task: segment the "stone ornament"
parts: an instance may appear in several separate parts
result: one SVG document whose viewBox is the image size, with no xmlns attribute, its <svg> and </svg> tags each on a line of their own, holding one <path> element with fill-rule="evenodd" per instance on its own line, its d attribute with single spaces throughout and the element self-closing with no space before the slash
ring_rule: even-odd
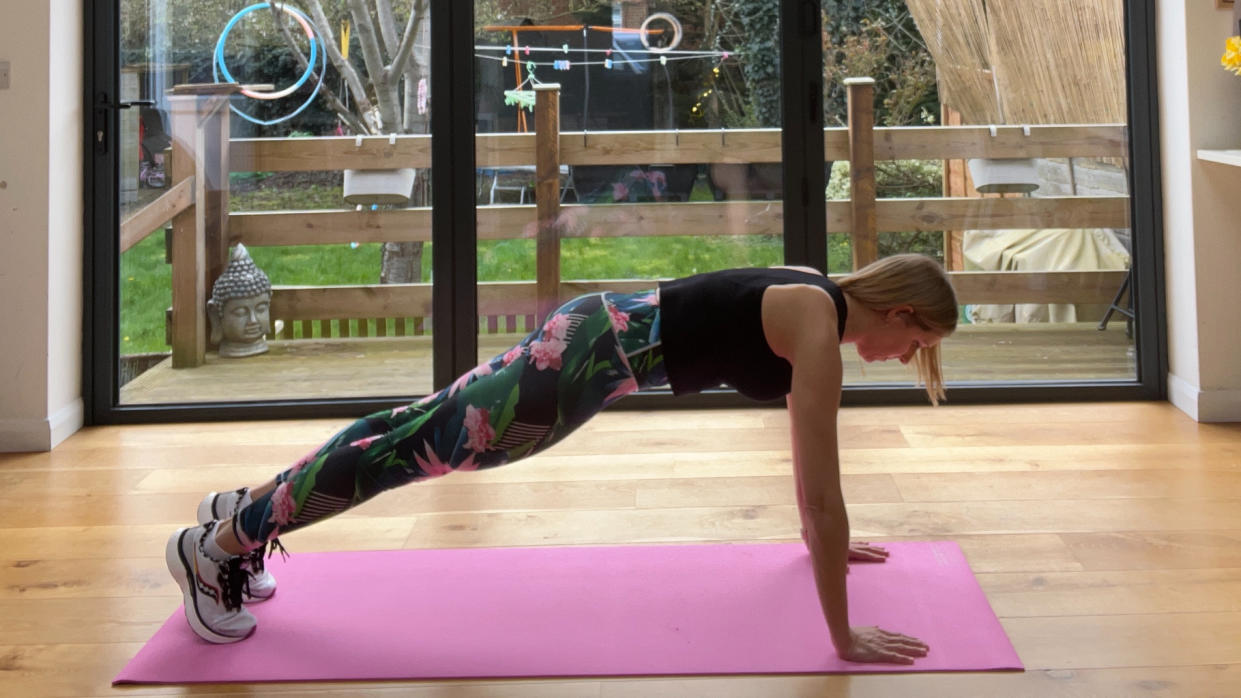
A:
<svg viewBox="0 0 1241 698">
<path fill-rule="evenodd" d="M 250 356 L 267 352 L 266 335 L 271 332 L 270 314 L 271 284 L 266 274 L 255 265 L 244 245 L 238 244 L 232 251 L 229 262 L 223 273 L 214 283 L 211 297 L 207 304 L 211 330 L 210 341 L 217 345 L 219 357 L 234 358 Z"/>
</svg>

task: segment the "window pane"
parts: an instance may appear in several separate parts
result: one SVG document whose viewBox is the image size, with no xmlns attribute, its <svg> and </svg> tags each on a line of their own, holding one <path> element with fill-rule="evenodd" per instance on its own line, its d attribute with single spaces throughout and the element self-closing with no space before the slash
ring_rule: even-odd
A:
<svg viewBox="0 0 1241 698">
<path fill-rule="evenodd" d="M 930 255 L 949 269 L 961 304 L 958 328 L 943 344 L 944 373 L 949 383 L 1089 380 L 1136 381 L 1136 354 L 1127 285 L 1133 247 L 1129 219 L 1123 0 L 1025 0 L 1016 3 L 973 0 L 885 0 L 856 4 L 825 16 L 825 123 L 829 126 L 827 160 L 838 159 L 828 188 L 830 271 L 843 274 L 872 258 L 910 252 Z M 850 181 L 849 89 L 857 103 L 854 138 L 874 140 L 874 201 L 867 200 L 865 184 Z M 846 381 L 855 384 L 910 382 L 914 371 L 899 365 L 864 365 L 846 358 Z M 874 210 L 875 229 L 850 224 Z M 846 78 L 874 78 L 874 85 L 845 86 Z M 863 124 L 873 118 L 874 132 Z"/>
<path fill-rule="evenodd" d="M 531 2 L 476 2 L 477 148 L 478 185 L 480 359 L 489 359 L 521 339 L 560 302 L 590 291 L 640 292 L 654 288 L 658 280 L 729 267 L 780 265 L 783 255 L 778 18 L 778 2 L 682 2 L 671 5 L 643 1 Z M 546 172 L 544 196 L 537 190 L 541 172 Z M 540 126 L 560 139 L 539 136 Z"/>
<path fill-rule="evenodd" d="M 267 6 L 212 0 L 121 0 L 121 100 L 152 102 L 122 112 L 121 202 L 121 404 L 413 395 L 431 390 L 429 149 L 429 17 L 426 3 L 394 2 L 365 31 L 342 1 Z M 385 82 L 379 75 L 407 45 L 408 61 Z"/>
</svg>

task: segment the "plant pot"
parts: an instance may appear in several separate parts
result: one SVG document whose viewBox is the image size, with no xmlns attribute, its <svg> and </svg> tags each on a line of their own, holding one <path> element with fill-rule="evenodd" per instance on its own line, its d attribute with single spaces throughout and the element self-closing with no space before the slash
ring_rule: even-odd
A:
<svg viewBox="0 0 1241 698">
<path fill-rule="evenodd" d="M 1000 193 L 1031 193 L 1039 188 L 1039 179 L 1032 159 L 985 159 L 978 158 L 968 160 L 967 164 L 976 190 L 983 194 Z"/>
<path fill-rule="evenodd" d="M 382 170 L 354 170 L 348 169 L 344 171 L 343 193 L 345 201 L 352 205 L 404 205 L 409 202 L 415 177 L 415 170 L 411 168 Z"/>
</svg>

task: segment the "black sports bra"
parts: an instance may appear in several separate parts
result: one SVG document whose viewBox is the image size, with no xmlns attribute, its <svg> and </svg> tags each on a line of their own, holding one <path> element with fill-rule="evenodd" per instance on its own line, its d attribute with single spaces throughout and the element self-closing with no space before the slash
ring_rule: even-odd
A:
<svg viewBox="0 0 1241 698">
<path fill-rule="evenodd" d="M 843 338 L 847 309 L 843 293 L 837 285 L 823 275 L 785 268 L 747 268 L 710 272 L 661 283 L 660 294 L 662 348 L 668 376 L 674 394 L 686 394 L 726 385 L 753 399 L 770 400 L 787 395 L 791 388 L 792 366 L 770 349 L 762 327 L 761 304 L 764 291 L 771 285 L 810 284 L 823 288 L 833 298 L 837 310 L 839 335 Z"/>
</svg>

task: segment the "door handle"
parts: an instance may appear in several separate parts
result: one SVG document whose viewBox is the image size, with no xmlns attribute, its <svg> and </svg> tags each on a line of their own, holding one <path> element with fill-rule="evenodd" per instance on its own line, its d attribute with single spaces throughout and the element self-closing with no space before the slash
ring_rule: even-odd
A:
<svg viewBox="0 0 1241 698">
<path fill-rule="evenodd" d="M 108 114 L 115 111 L 124 110 L 137 106 L 154 106 L 155 102 L 151 100 L 137 100 L 115 103 L 110 100 L 107 93 L 101 92 L 98 96 L 93 108 L 96 113 L 94 124 L 94 149 L 97 154 L 102 155 L 108 153 Z"/>
<path fill-rule="evenodd" d="M 129 109 L 135 106 L 155 106 L 154 100 L 138 100 L 116 103 L 108 101 L 106 95 L 102 95 L 100 101 L 96 103 L 95 108 L 98 110 L 120 110 Z"/>
</svg>

